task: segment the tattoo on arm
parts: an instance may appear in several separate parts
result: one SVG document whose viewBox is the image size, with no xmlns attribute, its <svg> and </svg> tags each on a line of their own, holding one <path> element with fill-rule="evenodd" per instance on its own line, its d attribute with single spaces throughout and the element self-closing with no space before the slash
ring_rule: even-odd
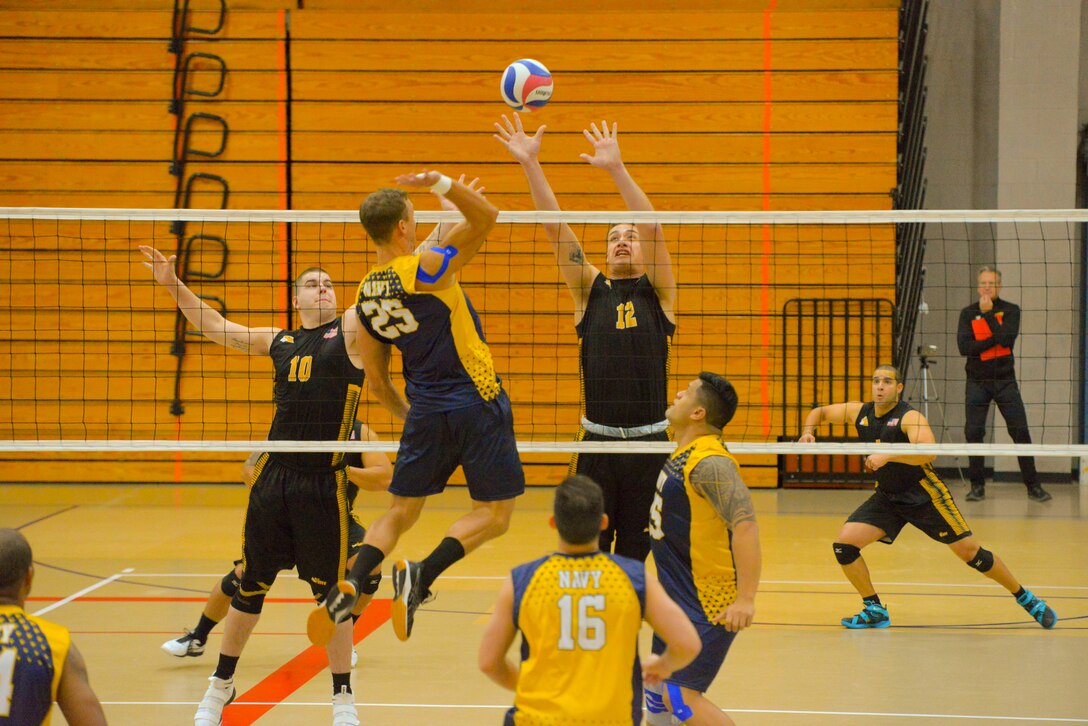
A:
<svg viewBox="0 0 1088 726">
<path fill-rule="evenodd" d="M 732 530 L 742 522 L 755 521 L 755 514 L 749 490 L 741 478 L 736 464 L 729 458 L 722 456 L 711 456 L 698 463 L 691 474 L 691 483 L 698 492 L 705 497 Z"/>
<path fill-rule="evenodd" d="M 252 348 L 251 342 L 244 340 L 235 338 L 231 338 L 228 342 L 229 347 L 244 352 L 250 352 Z"/>
<path fill-rule="evenodd" d="M 569 261 L 576 264 L 583 264 L 585 260 L 583 251 L 579 244 L 573 244 L 570 249 L 568 257 Z"/>
</svg>

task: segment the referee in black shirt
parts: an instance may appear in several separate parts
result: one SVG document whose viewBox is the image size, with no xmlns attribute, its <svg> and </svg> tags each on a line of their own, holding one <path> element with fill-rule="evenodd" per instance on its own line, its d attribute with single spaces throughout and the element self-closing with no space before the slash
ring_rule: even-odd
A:
<svg viewBox="0 0 1088 726">
<path fill-rule="evenodd" d="M 967 443 L 982 443 L 985 435 L 987 418 L 991 401 L 995 402 L 1005 421 L 1009 433 L 1015 443 L 1031 443 L 1025 409 L 1015 376 L 1013 348 L 1020 326 L 1020 307 L 999 297 L 1001 286 L 1001 274 L 996 268 L 982 267 L 978 277 L 979 301 L 964 308 L 960 314 L 957 337 L 960 354 L 966 357 L 966 412 L 965 435 Z M 1045 503 L 1053 497 L 1040 486 L 1033 456 L 1020 456 L 1018 460 L 1029 498 Z M 982 456 L 970 456 L 969 463 L 970 492 L 966 496 L 967 501 L 979 501 L 985 498 L 984 460 Z"/>
</svg>

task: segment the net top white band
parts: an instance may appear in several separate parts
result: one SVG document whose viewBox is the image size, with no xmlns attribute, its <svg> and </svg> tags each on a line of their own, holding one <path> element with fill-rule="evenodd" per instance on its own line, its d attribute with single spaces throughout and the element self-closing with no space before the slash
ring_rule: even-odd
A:
<svg viewBox="0 0 1088 726">
<path fill-rule="evenodd" d="M 878 211 L 778 211 L 763 212 L 681 211 L 674 212 L 586 211 L 581 212 L 501 211 L 498 218 L 499 223 L 525 224 L 555 222 L 583 224 L 613 224 L 619 222 L 643 223 L 656 222 L 673 225 L 729 224 L 736 225 L 769 224 L 830 224 L 965 223 L 1088 223 L 1088 209 L 1030 209 L 1025 210 L 900 210 Z M 0 207 L 0 219 L 98 221 L 138 221 L 358 223 L 358 210 L 238 210 Z M 458 212 L 416 211 L 416 221 L 425 223 L 446 222 L 460 219 Z"/>
<path fill-rule="evenodd" d="M 332 451 L 355 452 L 397 452 L 397 441 L 374 442 L 223 440 L 0 440 L 0 452 L 235 452 L 313 452 Z M 728 450 L 735 454 L 817 455 L 910 454 L 1002 456 L 1073 457 L 1088 457 L 1088 444 L 1049 445 L 1045 444 L 917 444 L 876 444 L 819 442 L 810 444 L 788 443 L 725 442 Z M 518 452 L 525 453 L 671 453 L 677 448 L 674 442 L 591 442 L 517 441 Z"/>
</svg>

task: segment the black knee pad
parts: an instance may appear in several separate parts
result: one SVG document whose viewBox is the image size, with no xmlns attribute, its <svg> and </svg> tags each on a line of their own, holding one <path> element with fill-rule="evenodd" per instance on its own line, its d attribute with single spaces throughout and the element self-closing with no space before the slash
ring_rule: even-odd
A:
<svg viewBox="0 0 1088 726">
<path fill-rule="evenodd" d="M 983 573 L 988 572 L 994 566 L 994 557 L 992 553 L 984 548 L 980 547 L 977 553 L 967 562 L 968 566 Z"/>
<path fill-rule="evenodd" d="M 367 576 L 360 585 L 360 590 L 361 594 L 372 595 L 376 593 L 382 578 L 380 570 L 378 573 L 372 574 Z"/>
<path fill-rule="evenodd" d="M 240 579 L 234 570 L 232 570 L 224 576 L 221 581 L 220 586 L 222 593 L 228 597 L 232 598 L 238 589 L 240 584 Z"/>
<path fill-rule="evenodd" d="M 846 566 L 857 560 L 862 553 L 858 547 L 848 544 L 836 542 L 833 545 L 835 556 L 840 565 Z"/>
<path fill-rule="evenodd" d="M 247 614 L 260 614 L 263 608 L 264 600 L 271 586 L 244 578 L 239 584 L 239 586 L 232 599 L 232 607 Z"/>
</svg>

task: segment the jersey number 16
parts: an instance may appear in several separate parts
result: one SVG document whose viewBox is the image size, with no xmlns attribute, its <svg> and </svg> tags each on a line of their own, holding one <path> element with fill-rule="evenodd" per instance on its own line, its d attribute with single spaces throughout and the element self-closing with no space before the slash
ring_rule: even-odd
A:
<svg viewBox="0 0 1088 726">
<path fill-rule="evenodd" d="M 602 618 L 589 614 L 591 609 L 599 614 L 605 610 L 605 595 L 601 594 L 579 596 L 575 605 L 575 598 L 569 593 L 561 596 L 558 601 L 560 613 L 560 634 L 557 646 L 560 651 L 570 651 L 575 649 L 576 645 L 574 634 L 575 609 L 577 609 L 577 647 L 582 650 L 591 651 L 602 650 L 606 640 L 605 623 Z"/>
</svg>

